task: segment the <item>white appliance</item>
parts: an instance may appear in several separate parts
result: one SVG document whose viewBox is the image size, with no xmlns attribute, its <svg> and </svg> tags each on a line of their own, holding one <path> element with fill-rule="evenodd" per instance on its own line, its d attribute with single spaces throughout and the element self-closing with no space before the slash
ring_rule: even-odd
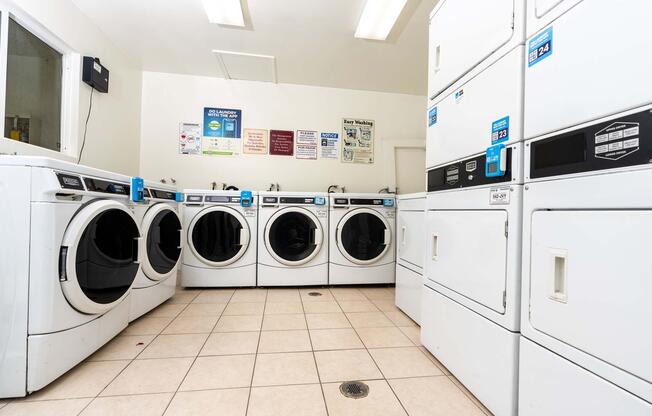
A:
<svg viewBox="0 0 652 416">
<path fill-rule="evenodd" d="M 573 414 L 652 416 L 652 334 L 650 330 L 652 279 L 649 244 L 652 227 L 652 171 L 649 162 L 652 158 L 652 107 L 646 106 L 564 130 L 527 142 L 526 185 L 524 195 L 522 337 L 521 345 L 520 416 L 539 416 L 557 414 Z M 601 149 L 619 143 L 623 132 L 630 132 L 628 141 L 637 141 L 638 147 L 614 146 L 620 149 L 605 153 Z M 605 144 L 601 138 L 608 133 L 609 141 Z"/>
<path fill-rule="evenodd" d="M 135 215 L 143 235 L 144 246 L 141 267 L 135 280 L 130 298 L 130 321 L 134 320 L 156 307 L 174 295 L 177 281 L 177 269 L 181 259 L 183 231 L 176 198 L 176 188 L 165 184 L 145 181 L 144 201 L 135 204 Z"/>
<path fill-rule="evenodd" d="M 0 227 L 3 231 L 0 241 L 0 335 L 0 397 L 18 397 L 41 389 L 90 355 L 127 326 L 129 310 L 129 294 L 138 271 L 142 248 L 141 234 L 129 202 L 130 178 L 125 176 L 47 158 L 11 156 L 0 156 Z"/>
<path fill-rule="evenodd" d="M 496 416 L 516 415 L 517 406 L 518 344 L 519 336 L 522 173 L 522 142 L 506 148 L 506 167 L 504 176 L 492 176 L 496 168 L 486 163 L 486 155 L 482 154 L 427 171 L 427 183 L 426 242 L 424 292 L 422 300 L 422 343 Z"/>
<path fill-rule="evenodd" d="M 256 253 L 258 208 L 258 197 L 256 193 L 236 191 L 215 191 L 190 189 L 183 191 L 185 198 L 182 208 L 183 226 L 186 237 L 186 245 L 182 256 L 183 260 L 180 277 L 180 285 L 184 287 L 243 287 L 256 285 Z"/>
<path fill-rule="evenodd" d="M 330 220 L 329 283 L 333 285 L 360 284 L 390 284 L 395 282 L 396 267 L 395 262 L 395 217 L 396 211 L 394 194 L 340 193 L 330 193 Z"/>
<path fill-rule="evenodd" d="M 494 144 L 500 143 L 509 145 L 523 140 L 523 70 L 524 46 L 517 46 L 509 51 L 506 55 L 490 64 L 475 68 L 472 72 L 430 102 L 426 152 L 426 168 L 437 167 L 475 154 Z M 447 0 L 444 4 L 454 3 Z M 503 4 L 512 4 L 503 0 Z"/>
<path fill-rule="evenodd" d="M 622 3 L 604 0 L 529 0 L 527 8 L 527 26 L 528 36 L 525 66 L 525 138 L 529 139 L 647 104 L 652 103 L 652 98 L 647 87 L 652 69 L 652 55 L 641 52 L 649 49 L 649 37 L 646 29 L 649 25 L 652 14 L 652 3 L 648 0 L 632 0 Z"/>
<path fill-rule="evenodd" d="M 503 56 L 517 45 L 522 44 L 525 37 L 525 0 L 506 1 L 502 0 L 440 0 L 430 15 L 429 36 L 429 63 L 428 84 L 429 98 L 433 99 L 461 77 L 479 65 L 487 65 Z"/>
<path fill-rule="evenodd" d="M 324 285 L 328 284 L 328 193 L 294 192 L 260 192 L 258 255 L 258 286 L 283 286 Z"/>
<path fill-rule="evenodd" d="M 416 193 L 412 194 L 397 195 L 397 224 L 398 236 L 397 248 L 395 304 L 416 322 L 420 324 L 421 312 L 421 299 L 423 291 L 423 267 L 425 252 L 425 215 L 426 193 Z"/>
</svg>

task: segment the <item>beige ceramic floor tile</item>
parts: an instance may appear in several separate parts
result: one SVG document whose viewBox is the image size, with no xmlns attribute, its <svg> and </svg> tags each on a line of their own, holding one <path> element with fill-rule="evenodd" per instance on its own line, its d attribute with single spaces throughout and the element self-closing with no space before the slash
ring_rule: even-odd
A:
<svg viewBox="0 0 652 416">
<path fill-rule="evenodd" d="M 182 392 L 177 392 L 164 416 L 245 416 L 247 408 L 247 404 L 249 393 L 249 388 L 243 388 L 241 389 L 234 389 Z"/>
<path fill-rule="evenodd" d="M 179 291 L 174 294 L 172 298 L 170 298 L 167 302 L 171 304 L 185 304 L 190 303 L 201 293 L 198 291 Z"/>
<path fill-rule="evenodd" d="M 284 314 L 282 315 L 265 315 L 263 321 L 263 325 L 262 327 L 263 331 L 290 330 L 307 329 L 305 318 L 303 314 Z"/>
<path fill-rule="evenodd" d="M 134 394 L 161 393 L 172 392 L 177 390 L 193 361 L 193 358 L 171 358 L 168 359 L 134 360 L 101 394 L 101 396 L 110 396 Z"/>
<path fill-rule="evenodd" d="M 259 332 L 226 332 L 224 333 L 214 333 L 210 335 L 200 353 L 201 356 L 212 355 L 256 354 L 259 340 Z"/>
<path fill-rule="evenodd" d="M 145 316 L 150 317 L 167 318 L 171 317 L 174 318 L 188 305 L 184 304 L 178 304 L 164 303 L 151 311 Z"/>
<path fill-rule="evenodd" d="M 218 289 L 216 290 L 207 290 L 200 293 L 192 302 L 193 304 L 198 303 L 227 303 L 231 298 L 235 290 L 229 289 Z"/>
<path fill-rule="evenodd" d="M 415 345 L 420 346 L 421 346 L 421 339 L 420 341 L 421 333 L 421 328 L 418 326 L 407 326 L 405 327 L 399 327 L 399 328 Z"/>
<path fill-rule="evenodd" d="M 369 352 L 372 356 L 386 379 L 394 378 L 416 377 L 429 376 L 439 376 L 444 374 L 416 347 L 404 347 L 400 348 L 369 349 Z"/>
<path fill-rule="evenodd" d="M 237 289 L 233 295 L 230 301 L 231 303 L 238 302 L 265 302 L 267 295 L 267 289 L 252 288 L 248 289 Z"/>
<path fill-rule="evenodd" d="M 263 331 L 261 334 L 258 353 L 296 352 L 303 351 L 312 351 L 312 349 L 309 335 L 307 330 L 286 330 L 282 331 Z"/>
<path fill-rule="evenodd" d="M 180 313 L 179 317 L 190 317 L 207 316 L 216 317 L 220 316 L 226 307 L 227 303 L 195 303 L 189 305 Z"/>
<path fill-rule="evenodd" d="M 300 289 L 300 295 L 303 302 L 312 302 L 333 301 L 335 300 L 332 294 L 329 289 L 325 288 L 307 288 L 303 289 Z M 314 296 L 310 294 L 320 293 L 320 296 Z"/>
<path fill-rule="evenodd" d="M 290 415 L 303 416 L 327 416 L 326 410 L 321 388 L 320 384 L 313 384 L 311 385 L 281 386 L 271 387 L 258 387 L 252 388 L 249 406 L 247 416 L 286 416 Z"/>
<path fill-rule="evenodd" d="M 254 331 L 259 331 L 261 330 L 263 315 L 250 315 L 248 316 L 222 316 L 215 327 L 214 332 L 231 332 Z"/>
<path fill-rule="evenodd" d="M 393 322 L 388 319 L 383 312 L 357 312 L 353 313 L 346 313 L 346 315 L 349 320 L 354 328 L 362 328 L 385 327 L 391 327 L 395 326 Z"/>
<path fill-rule="evenodd" d="M 0 409 L 1 409 L 6 406 L 9 402 L 9 400 L 0 399 Z"/>
<path fill-rule="evenodd" d="M 401 347 L 415 345 L 396 327 L 385 327 L 383 328 L 358 328 L 356 331 L 367 348 Z"/>
<path fill-rule="evenodd" d="M 396 306 L 394 300 L 390 299 L 382 299 L 378 300 L 371 300 L 372 303 L 379 309 L 384 312 L 389 312 L 400 311 Z"/>
<path fill-rule="evenodd" d="M 238 302 L 234 303 L 229 303 L 223 313 L 223 315 L 229 316 L 230 315 L 262 315 L 264 311 L 265 303 L 263 302 Z"/>
<path fill-rule="evenodd" d="M 305 314 L 309 329 L 326 329 L 349 328 L 351 327 L 351 325 L 346 317 L 343 313 L 327 313 L 323 314 Z"/>
<path fill-rule="evenodd" d="M 450 381 L 454 383 L 466 396 L 468 398 L 486 415 L 492 416 L 492 413 L 472 394 L 458 379 L 451 375 L 447 377 L 449 377 Z"/>
<path fill-rule="evenodd" d="M 136 359 L 166 358 L 189 357 L 193 357 L 197 356 L 209 334 L 182 334 L 180 335 L 159 335 Z"/>
<path fill-rule="evenodd" d="M 405 314 L 401 311 L 394 311 L 392 312 L 385 312 L 385 315 L 397 326 L 417 326 L 417 324 L 410 318 Z"/>
<path fill-rule="evenodd" d="M 331 292 L 337 301 L 363 301 L 368 299 L 357 289 L 353 288 L 331 288 Z"/>
<path fill-rule="evenodd" d="M 172 317 L 158 318 L 156 317 L 144 316 L 133 322 L 120 334 L 123 335 L 159 335 L 163 330 L 174 318 Z"/>
<path fill-rule="evenodd" d="M 183 314 L 173 320 L 169 326 L 165 328 L 162 334 L 189 334 L 210 333 L 213 329 L 218 320 L 218 316 L 183 316 Z"/>
<path fill-rule="evenodd" d="M 264 314 L 296 314 L 303 313 L 303 308 L 301 302 L 272 302 L 268 301 L 266 304 Z"/>
<path fill-rule="evenodd" d="M 319 351 L 314 353 L 317 364 L 320 378 L 322 382 L 329 382 L 353 380 L 379 379 L 383 377 L 367 351 L 363 349 L 357 350 Z"/>
<path fill-rule="evenodd" d="M 58 379 L 41 390 L 27 397 L 27 401 L 41 400 L 68 399 L 94 397 L 98 395 L 129 363 L 129 361 L 100 361 L 96 362 L 86 362 L 79 365 Z"/>
<path fill-rule="evenodd" d="M 304 302 L 303 307 L 306 314 L 327 313 L 341 313 L 342 311 L 340 307 L 336 301 L 324 301 L 322 302 Z"/>
<path fill-rule="evenodd" d="M 162 415 L 171 399 L 174 393 L 161 393 L 157 394 L 123 396 L 103 397 L 95 399 L 81 414 L 81 416 L 108 416 L 127 415 L 150 416 L 158 416 Z"/>
<path fill-rule="evenodd" d="M 361 288 L 360 290 L 368 299 L 373 300 L 394 300 L 395 295 L 393 290 L 389 288 Z"/>
<path fill-rule="evenodd" d="M 181 385 L 179 391 L 202 390 L 228 388 L 249 387 L 254 366 L 255 355 L 232 355 L 228 356 L 221 356 L 199 357 L 197 358 Z"/>
<path fill-rule="evenodd" d="M 374 304 L 369 301 L 366 300 L 362 301 L 338 301 L 339 305 L 344 312 L 378 312 L 379 310 Z"/>
<path fill-rule="evenodd" d="M 74 399 L 47 401 L 38 401 L 34 402 L 22 401 L 12 401 L 0 410 L 0 416 L 73 416 L 78 414 L 93 399 L 88 398 L 84 399 Z"/>
<path fill-rule="evenodd" d="M 155 335 L 119 335 L 113 339 L 90 357 L 87 361 L 123 360 L 130 360 L 135 358 L 155 337 Z"/>
<path fill-rule="evenodd" d="M 411 378 L 390 380 L 389 382 L 398 397 L 411 416 L 483 416 L 483 412 L 447 377 L 423 377 L 421 378 Z"/>
<path fill-rule="evenodd" d="M 286 289 L 283 288 L 279 289 L 269 289 L 267 295 L 267 302 L 301 302 L 301 298 L 298 289 Z"/>
<path fill-rule="evenodd" d="M 324 393 L 328 410 L 330 416 L 405 416 L 407 415 L 396 397 L 385 380 L 364 381 L 370 388 L 369 394 L 366 398 L 356 399 L 344 397 L 340 392 L 338 383 L 323 384 Z"/>
<path fill-rule="evenodd" d="M 318 377 L 312 352 L 300 352 L 298 353 L 260 354 L 257 358 L 254 374 L 253 382 L 253 386 L 263 386 L 318 383 Z"/>
<path fill-rule="evenodd" d="M 428 357 L 445 375 L 450 376 L 451 374 L 445 366 L 424 347 L 422 346 L 418 348 Z"/>
<path fill-rule="evenodd" d="M 353 349 L 364 348 L 364 346 L 354 330 L 350 328 L 345 328 L 341 329 L 332 329 L 310 330 L 310 335 L 312 342 L 313 348 L 315 351 L 322 350 L 330 350 Z"/>
</svg>

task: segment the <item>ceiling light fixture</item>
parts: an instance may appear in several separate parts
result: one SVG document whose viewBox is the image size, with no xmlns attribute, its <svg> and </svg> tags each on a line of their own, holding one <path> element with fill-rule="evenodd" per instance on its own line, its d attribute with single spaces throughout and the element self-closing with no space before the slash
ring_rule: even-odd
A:
<svg viewBox="0 0 652 416">
<path fill-rule="evenodd" d="M 391 31 L 405 5 L 408 0 L 367 0 L 361 16 L 354 37 L 376 40 L 385 40 Z"/>
<path fill-rule="evenodd" d="M 241 6 L 241 0 L 202 0 L 204 8 L 208 17 L 210 23 L 224 25 L 245 27 L 242 7 Z"/>
</svg>

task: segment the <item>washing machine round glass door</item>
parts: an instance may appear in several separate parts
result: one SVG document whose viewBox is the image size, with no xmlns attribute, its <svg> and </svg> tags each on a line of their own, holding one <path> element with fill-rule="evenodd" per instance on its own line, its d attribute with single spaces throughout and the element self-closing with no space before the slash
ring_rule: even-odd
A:
<svg viewBox="0 0 652 416">
<path fill-rule="evenodd" d="M 312 260 L 320 251 L 323 240 L 323 230 L 319 220 L 312 212 L 300 207 L 288 207 L 278 211 L 269 219 L 265 231 L 265 242 L 269 253 L 279 263 L 290 266 L 302 265 Z"/>
<path fill-rule="evenodd" d="M 241 258 L 247 250 L 250 242 L 250 231 L 246 220 L 241 213 L 228 206 L 212 206 L 201 211 L 193 218 L 188 231 L 188 241 L 192 252 L 202 262 L 213 267 L 221 267 L 229 265 Z"/>
<path fill-rule="evenodd" d="M 175 272 L 176 268 L 181 256 L 182 244 L 182 226 L 179 217 L 172 207 L 167 204 L 159 203 L 150 207 L 143 218 L 141 228 L 145 245 L 145 252 L 142 261 L 142 268 L 144 273 L 150 280 L 157 281 L 163 280 Z"/>
<path fill-rule="evenodd" d="M 391 241 L 391 232 L 390 225 L 380 213 L 372 209 L 364 208 L 359 208 L 346 213 L 340 221 L 337 230 L 337 242 L 338 248 L 344 257 L 354 264 L 365 265 L 374 263 L 384 256 L 389 249 Z"/>
<path fill-rule="evenodd" d="M 139 228 L 133 215 L 124 204 L 114 200 L 96 200 L 82 207 L 74 216 L 65 231 L 59 255 L 59 275 L 62 289 L 67 300 L 74 308 L 83 313 L 92 314 L 104 313 L 114 307 L 127 296 L 136 277 L 140 261 L 142 240 Z"/>
</svg>

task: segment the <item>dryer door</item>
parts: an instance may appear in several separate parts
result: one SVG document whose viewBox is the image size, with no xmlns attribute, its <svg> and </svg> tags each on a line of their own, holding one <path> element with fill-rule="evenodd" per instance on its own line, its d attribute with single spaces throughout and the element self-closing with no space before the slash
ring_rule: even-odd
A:
<svg viewBox="0 0 652 416">
<path fill-rule="evenodd" d="M 143 219 L 141 226 L 146 249 L 143 257 L 142 266 L 144 274 L 151 280 L 158 281 L 165 279 L 175 272 L 177 266 L 181 256 L 182 244 L 182 226 L 178 215 L 168 204 L 158 203 L 148 209 Z"/>
<path fill-rule="evenodd" d="M 351 211 L 344 215 L 340 221 L 337 228 L 337 245 L 339 250 L 346 259 L 355 264 L 364 265 L 373 264 L 382 258 L 389 250 L 391 243 L 391 229 L 389 224 L 383 216 L 378 212 L 372 209 L 366 208 L 359 208 Z"/>
<path fill-rule="evenodd" d="M 289 207 L 277 211 L 268 221 L 265 231 L 265 243 L 269 253 L 276 261 L 289 266 L 299 266 L 307 263 L 315 257 L 320 252 L 323 242 L 324 232 L 319 220 L 312 212 L 300 207 Z"/>
<path fill-rule="evenodd" d="M 188 232 L 188 241 L 190 249 L 198 259 L 209 266 L 216 267 L 222 267 L 232 264 L 243 256 L 250 244 L 250 229 L 244 216 L 236 210 L 227 206 L 212 206 L 201 211 L 196 215 L 190 225 Z"/>
<path fill-rule="evenodd" d="M 67 300 L 74 308 L 83 313 L 92 314 L 105 313 L 126 297 L 135 279 L 139 266 L 142 240 L 138 226 L 131 212 L 122 203 L 112 200 L 97 200 L 86 205 L 74 216 L 65 232 L 59 256 L 59 273 L 62 289 Z"/>
</svg>

